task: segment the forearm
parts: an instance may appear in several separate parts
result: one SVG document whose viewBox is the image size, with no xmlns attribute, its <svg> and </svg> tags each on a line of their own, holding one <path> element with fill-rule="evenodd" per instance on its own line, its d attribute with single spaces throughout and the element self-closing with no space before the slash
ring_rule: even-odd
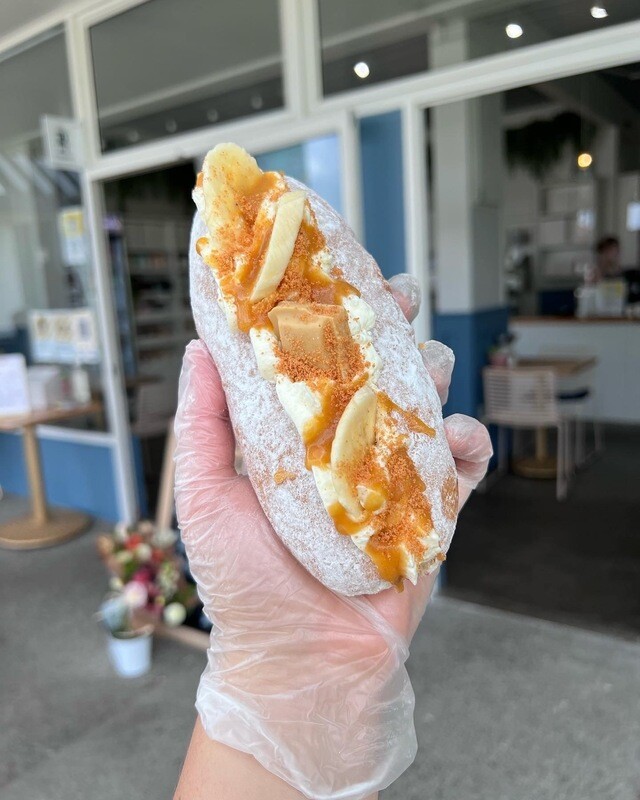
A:
<svg viewBox="0 0 640 800">
<path fill-rule="evenodd" d="M 174 800 L 265 800 L 306 800 L 302 794 L 264 768 L 251 756 L 228 747 L 207 737 L 199 718 L 197 718 L 178 784 L 174 796 Z M 378 794 L 368 796 L 367 800 L 377 800 Z"/>
</svg>

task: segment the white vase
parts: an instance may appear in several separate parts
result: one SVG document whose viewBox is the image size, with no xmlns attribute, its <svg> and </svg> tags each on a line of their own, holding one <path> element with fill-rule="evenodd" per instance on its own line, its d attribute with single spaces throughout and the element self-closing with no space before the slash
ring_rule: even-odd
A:
<svg viewBox="0 0 640 800">
<path fill-rule="evenodd" d="M 108 639 L 108 652 L 111 663 L 120 676 L 130 678 L 137 677 L 145 674 L 150 670 L 151 662 L 153 626 L 149 625 L 135 631 L 116 636 L 110 635 Z"/>
</svg>

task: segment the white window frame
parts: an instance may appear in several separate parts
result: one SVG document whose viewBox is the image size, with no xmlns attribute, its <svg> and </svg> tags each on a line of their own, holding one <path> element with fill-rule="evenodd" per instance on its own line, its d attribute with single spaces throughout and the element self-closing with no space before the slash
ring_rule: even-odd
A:
<svg viewBox="0 0 640 800">
<path fill-rule="evenodd" d="M 100 153 L 99 132 L 88 31 L 92 25 L 137 6 L 147 0 L 78 0 L 0 39 L 0 54 L 60 24 L 64 25 L 74 110 L 83 125 L 86 159 L 82 185 L 88 215 L 98 300 L 98 316 L 104 353 L 103 377 L 115 466 L 121 518 L 133 521 L 137 514 L 129 424 L 120 380 L 121 372 L 119 345 L 111 301 L 111 277 L 102 226 L 102 181 L 200 156 L 217 140 L 234 140 L 251 150 L 263 152 L 331 133 L 339 134 L 341 146 L 343 204 L 347 220 L 360 236 L 363 219 L 360 172 L 360 144 L 356 120 L 371 115 L 393 111 L 401 111 L 407 269 L 420 280 L 425 302 L 416 326 L 418 338 L 427 338 L 431 328 L 429 296 L 431 288 L 428 266 L 427 188 L 424 110 L 430 107 L 640 60 L 640 21 L 622 24 L 371 86 L 358 88 L 338 95 L 323 98 L 317 0 L 279 0 L 285 105 L 282 109 L 105 154 Z"/>
</svg>

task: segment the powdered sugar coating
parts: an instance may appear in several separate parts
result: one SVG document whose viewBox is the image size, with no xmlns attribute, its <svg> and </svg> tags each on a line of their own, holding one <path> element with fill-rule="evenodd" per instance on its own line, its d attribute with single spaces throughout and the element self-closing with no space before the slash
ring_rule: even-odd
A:
<svg viewBox="0 0 640 800">
<path fill-rule="evenodd" d="M 245 467 L 264 510 L 277 534 L 300 563 L 328 588 L 345 595 L 372 594 L 390 586 L 381 580 L 372 561 L 347 537 L 338 534 L 321 501 L 311 472 L 304 467 L 305 448 L 294 426 L 278 400 L 274 386 L 259 375 L 249 335 L 229 329 L 225 316 L 217 302 L 218 291 L 213 272 L 195 251 L 195 241 L 208 233 L 199 214 L 195 215 L 191 234 L 190 253 L 191 302 L 198 335 L 204 340 L 220 372 L 236 437 L 244 457 Z M 305 189 L 336 266 L 341 269 L 346 280 L 357 288 L 376 314 L 372 342 L 382 361 L 377 386 L 398 405 L 413 412 L 436 431 L 435 438 L 411 433 L 408 451 L 426 486 L 434 527 L 446 552 L 455 529 L 455 521 L 443 508 L 443 488 L 456 472 L 446 440 L 438 395 L 415 344 L 413 331 L 391 294 L 374 259 L 361 247 L 342 218 L 320 197 L 298 182 L 287 178 L 288 187 Z M 279 484 L 273 479 L 277 470 L 286 470 L 297 477 Z"/>
</svg>

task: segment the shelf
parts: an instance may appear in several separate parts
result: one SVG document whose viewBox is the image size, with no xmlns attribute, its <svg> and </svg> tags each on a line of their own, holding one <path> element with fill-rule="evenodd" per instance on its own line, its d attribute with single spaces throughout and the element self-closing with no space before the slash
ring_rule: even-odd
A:
<svg viewBox="0 0 640 800">
<path fill-rule="evenodd" d="M 539 249 L 541 253 L 565 252 L 586 251 L 592 252 L 593 245 L 587 244 L 583 244 L 571 245 L 568 244 L 564 245 L 540 246 Z"/>
<path fill-rule="evenodd" d="M 166 267 L 160 268 L 130 268 L 129 271 L 131 277 L 160 278 L 160 279 L 173 278 L 178 270 Z"/>
<path fill-rule="evenodd" d="M 542 222 L 546 221 L 567 220 L 575 221 L 577 215 L 583 212 L 595 213 L 594 208 L 581 208 L 574 211 L 560 212 L 546 212 L 540 216 L 540 221 Z"/>
<path fill-rule="evenodd" d="M 142 326 L 142 325 L 157 324 L 188 319 L 191 317 L 190 311 L 186 309 L 181 311 L 162 311 L 164 310 L 152 311 L 134 312 L 134 317 L 137 325 Z"/>
<path fill-rule="evenodd" d="M 130 257 L 133 256 L 165 256 L 167 253 L 167 247 L 161 247 L 150 248 L 140 247 L 135 247 L 127 246 L 127 252 Z"/>
<path fill-rule="evenodd" d="M 154 336 L 138 337 L 136 345 L 138 352 L 161 349 L 167 349 L 176 346 L 184 346 L 190 340 L 191 336 L 186 331 L 181 334 L 162 336 Z"/>
</svg>

